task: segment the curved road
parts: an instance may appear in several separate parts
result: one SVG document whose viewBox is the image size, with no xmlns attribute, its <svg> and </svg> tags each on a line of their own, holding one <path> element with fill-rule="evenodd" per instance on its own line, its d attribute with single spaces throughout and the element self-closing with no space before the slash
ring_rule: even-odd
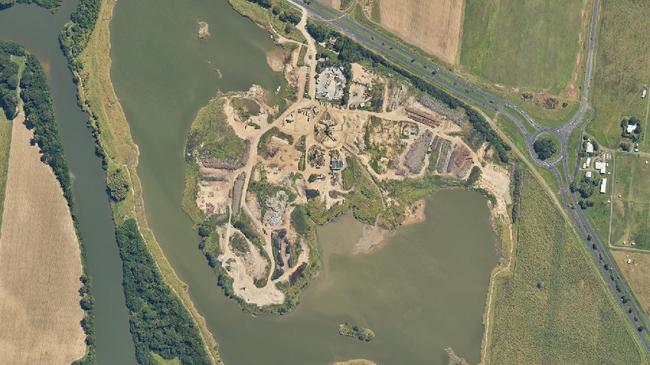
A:
<svg viewBox="0 0 650 365">
<path fill-rule="evenodd" d="M 569 163 L 568 139 L 576 127 L 582 124 L 583 128 L 590 120 L 585 121 L 585 116 L 592 111 L 589 99 L 593 69 L 593 64 L 600 7 L 600 0 L 594 0 L 582 93 L 578 110 L 572 118 L 561 126 L 555 128 L 543 127 L 520 107 L 498 96 L 479 88 L 438 64 L 407 48 L 401 44 L 366 25 L 349 18 L 344 13 L 325 6 L 316 1 L 288 0 L 293 4 L 307 10 L 310 15 L 326 22 L 334 29 L 346 35 L 395 64 L 415 74 L 426 81 L 470 103 L 499 113 L 514 123 L 526 141 L 529 154 L 536 164 L 549 170 L 557 181 L 561 200 L 566 206 L 573 223 L 596 264 L 604 280 L 619 303 L 633 328 L 639 328 L 647 332 L 650 328 L 643 313 L 605 245 L 598 236 L 582 209 L 574 209 L 577 205 L 577 197 L 570 192 L 569 186 L 573 175 Z M 532 147 L 535 140 L 541 133 L 549 133 L 554 135 L 561 141 L 561 153 L 554 161 L 539 161 Z M 650 353 L 650 342 L 641 331 L 637 331 L 638 338 Z"/>
</svg>

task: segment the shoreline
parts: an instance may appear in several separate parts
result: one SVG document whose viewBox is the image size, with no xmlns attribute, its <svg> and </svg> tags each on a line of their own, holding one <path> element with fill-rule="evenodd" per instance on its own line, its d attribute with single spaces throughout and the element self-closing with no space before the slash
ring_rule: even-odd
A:
<svg viewBox="0 0 650 365">
<path fill-rule="evenodd" d="M 83 65 L 79 70 L 72 70 L 78 80 L 77 93 L 80 105 L 89 115 L 89 126 L 96 132 L 96 142 L 102 153 L 108 170 L 123 167 L 127 173 L 132 193 L 122 202 L 118 203 L 111 201 L 114 223 L 127 219 L 130 215 L 136 219 L 137 225 L 149 251 L 164 282 L 178 298 L 186 309 L 197 327 L 207 353 L 213 364 L 223 364 L 220 358 L 217 341 L 208 328 L 205 319 L 197 310 L 189 295 L 188 285 L 178 277 L 148 225 L 141 185 L 137 172 L 139 150 L 132 138 L 129 125 L 113 86 L 111 77 L 110 36 L 110 27 L 117 0 L 102 0 L 97 21 L 85 48 L 78 57 L 78 61 Z"/>
</svg>

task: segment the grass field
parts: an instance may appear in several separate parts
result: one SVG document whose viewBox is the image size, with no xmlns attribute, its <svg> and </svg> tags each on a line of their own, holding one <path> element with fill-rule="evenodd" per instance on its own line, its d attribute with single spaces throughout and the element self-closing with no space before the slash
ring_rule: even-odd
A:
<svg viewBox="0 0 650 365">
<path fill-rule="evenodd" d="M 450 64 L 456 64 L 460 45 L 460 38 L 462 33 L 463 13 L 463 0 L 380 0 L 378 5 L 380 24 L 388 30 L 398 35 L 406 41 Z"/>
<path fill-rule="evenodd" d="M 627 324 L 621 312 L 574 233 L 536 180 L 526 171 L 523 177 L 521 216 L 516 228 L 517 240 L 513 272 L 496 277 L 493 301 L 493 324 L 489 333 L 487 363 L 494 364 L 640 364 L 646 361 L 644 353 Z"/>
<path fill-rule="evenodd" d="M 80 98 L 96 118 L 92 122 L 99 131 L 100 143 L 107 156 L 109 167 L 122 167 L 128 172 L 132 194 L 124 201 L 112 204 L 113 212 L 116 221 L 121 221 L 128 217 L 135 216 L 148 249 L 155 261 L 165 282 L 179 297 L 188 310 L 199 329 L 202 338 L 215 364 L 221 364 L 215 339 L 207 328 L 205 321 L 194 306 L 188 293 L 186 286 L 178 277 L 164 255 L 147 223 L 140 181 L 137 174 L 138 152 L 131 135 L 128 123 L 113 87 L 110 75 L 111 66 L 110 49 L 110 24 L 116 0 L 103 0 L 101 4 L 101 8 L 96 27 L 81 58 L 84 67 L 81 77 L 83 81 L 80 85 Z"/>
<path fill-rule="evenodd" d="M 8 164 L 9 155 L 11 140 L 11 134 L 12 124 L 6 118 L 3 112 L 0 112 L 0 226 L 2 222 L 2 216 L 4 201 L 4 195 L 6 183 Z"/>
<path fill-rule="evenodd" d="M 632 241 L 636 243 L 635 248 L 650 250 L 650 157 L 643 157 L 636 155 L 619 153 L 616 157 L 615 185 L 612 198 L 613 206 L 612 218 L 611 243 L 619 245 L 625 240 L 626 246 L 630 246 Z"/>
<path fill-rule="evenodd" d="M 596 119 L 589 125 L 589 132 L 602 144 L 611 148 L 618 147 L 621 132 L 620 121 L 625 116 L 635 116 L 642 121 L 643 125 L 647 130 L 647 116 L 649 97 L 642 101 L 640 94 L 643 86 L 650 84 L 650 44 L 646 30 L 650 28 L 650 7 L 646 0 L 615 0 L 603 2 L 600 28 L 595 61 L 595 71 L 593 85 L 593 105 L 597 112 Z M 646 139 L 644 147 L 647 151 L 650 146 Z"/>
<path fill-rule="evenodd" d="M 612 254 L 621 270 L 622 274 L 633 291 L 635 296 L 647 315 L 650 315 L 650 285 L 647 284 L 650 280 L 650 254 L 646 253 L 631 252 L 620 250 L 612 250 Z"/>
<path fill-rule="evenodd" d="M 83 356 L 86 349 L 84 332 L 80 323 L 85 314 L 79 305 L 82 269 L 80 248 L 69 209 L 61 188 L 50 167 L 40 161 L 39 147 L 29 144 L 33 134 L 25 126 L 22 117 L 17 117 L 12 126 L 12 138 L 0 239 L 0 340 L 1 362 L 9 364 L 69 364 Z"/>
<path fill-rule="evenodd" d="M 466 0 L 460 63 L 471 73 L 483 77 L 492 82 L 500 84 L 538 90 L 542 89 L 556 95 L 567 92 L 575 68 L 577 55 L 580 48 L 579 33 L 585 30 L 581 15 L 585 3 L 583 0 L 559 0 L 537 1 L 505 0 Z M 589 11 L 585 11 L 585 18 L 589 15 Z"/>
</svg>

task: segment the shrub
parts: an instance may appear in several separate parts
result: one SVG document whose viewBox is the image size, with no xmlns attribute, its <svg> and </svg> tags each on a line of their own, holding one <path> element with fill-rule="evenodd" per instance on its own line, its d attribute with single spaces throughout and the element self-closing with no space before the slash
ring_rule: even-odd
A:
<svg viewBox="0 0 650 365">
<path fill-rule="evenodd" d="M 107 175 L 107 190 L 110 196 L 113 200 L 118 202 L 123 200 L 127 197 L 129 190 L 129 183 L 128 178 L 122 169 L 118 169 L 111 172 Z"/>
</svg>

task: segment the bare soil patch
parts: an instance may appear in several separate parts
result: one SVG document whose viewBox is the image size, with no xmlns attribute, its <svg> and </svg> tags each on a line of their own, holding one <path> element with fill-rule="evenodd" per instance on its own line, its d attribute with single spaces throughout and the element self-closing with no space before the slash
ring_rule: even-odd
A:
<svg viewBox="0 0 650 365">
<path fill-rule="evenodd" d="M 379 0 L 381 25 L 390 31 L 395 33 L 408 42 L 418 47 L 450 64 L 456 64 L 460 47 L 463 18 L 464 0 Z"/>
<path fill-rule="evenodd" d="M 69 209 L 59 184 L 49 167 L 41 162 L 38 147 L 29 145 L 33 134 L 23 124 L 23 113 L 14 121 L 5 200 L 0 241 L 0 332 L 0 353 L 4 364 L 68 364 L 82 357 L 85 351 L 84 334 L 80 324 L 84 314 L 79 304 L 80 277 L 82 273 L 80 250 Z"/>
<path fill-rule="evenodd" d="M 650 314 L 650 254 L 627 251 L 612 250 L 612 253 L 618 265 L 642 307 L 646 314 Z"/>
</svg>

